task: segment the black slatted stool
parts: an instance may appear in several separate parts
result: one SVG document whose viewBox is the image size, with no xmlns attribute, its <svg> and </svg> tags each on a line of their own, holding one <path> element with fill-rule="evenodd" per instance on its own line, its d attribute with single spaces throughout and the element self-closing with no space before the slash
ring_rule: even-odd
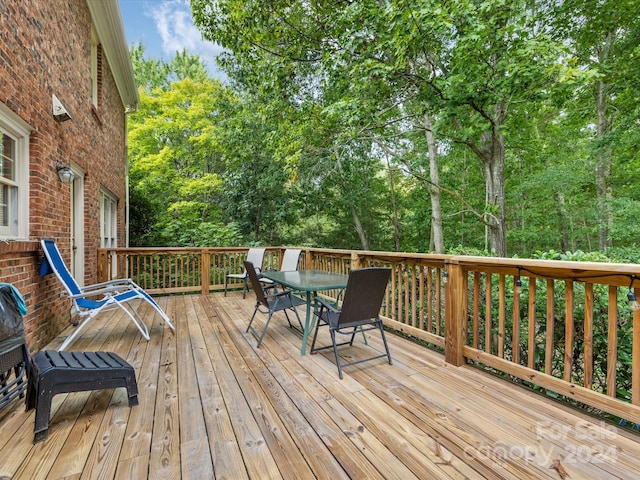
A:
<svg viewBox="0 0 640 480">
<path fill-rule="evenodd" d="M 34 434 L 35 433 L 34 443 L 45 440 L 48 434 L 52 397 L 57 394 L 110 388 L 125 387 L 128 394 L 129 408 L 138 404 L 137 394 L 138 394 L 135 372 L 132 366 L 116 354 L 111 352 L 74 352 L 46 350 L 37 353 L 32 357 L 31 362 L 27 395 L 27 410 L 36 407 Z"/>
</svg>

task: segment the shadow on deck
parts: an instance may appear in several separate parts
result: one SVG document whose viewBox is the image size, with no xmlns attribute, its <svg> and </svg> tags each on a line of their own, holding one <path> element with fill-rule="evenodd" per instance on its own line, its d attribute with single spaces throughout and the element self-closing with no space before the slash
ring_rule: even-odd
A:
<svg viewBox="0 0 640 480">
<path fill-rule="evenodd" d="M 234 293 L 226 297 L 221 294 L 162 297 L 159 302 L 178 326 L 174 334 L 146 304 L 139 308 L 151 329 L 151 340 L 146 342 L 119 310 L 106 313 L 93 322 L 70 349 L 75 350 L 113 350 L 136 367 L 140 406 L 128 408 L 125 388 L 54 396 L 48 440 L 33 445 L 34 412 L 26 412 L 20 401 L 0 412 L 0 478 L 25 479 L 104 479 L 181 478 L 185 479 L 348 478 L 358 479 L 525 478 L 561 479 L 565 470 L 569 479 L 637 478 L 640 467 L 640 437 L 474 369 L 444 364 L 442 356 L 395 335 L 387 335 L 394 363 L 390 366 L 383 359 L 345 368 L 345 379 L 339 380 L 331 353 L 300 356 L 301 335 L 289 328 L 281 313 L 275 316 L 259 350 L 253 337 L 244 332 L 254 304 L 253 296 Z M 359 348 L 381 348 L 373 336 L 365 347 L 360 338 L 348 354 L 357 356 Z M 49 346 L 53 349 L 63 341 L 61 337 Z"/>
</svg>

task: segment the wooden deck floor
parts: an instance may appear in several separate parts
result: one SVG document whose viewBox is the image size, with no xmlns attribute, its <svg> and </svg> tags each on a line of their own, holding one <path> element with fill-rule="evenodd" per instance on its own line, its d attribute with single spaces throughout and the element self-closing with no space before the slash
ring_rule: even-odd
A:
<svg viewBox="0 0 640 480">
<path fill-rule="evenodd" d="M 347 368 L 344 380 L 339 380 L 331 354 L 300 356 L 301 335 L 288 327 L 283 317 L 276 316 L 259 350 L 253 337 L 244 333 L 253 305 L 253 297 L 234 293 L 225 298 L 222 294 L 164 297 L 158 301 L 176 321 L 177 333 L 172 333 L 145 305 L 139 309 L 152 326 L 151 341 L 146 342 L 120 313 L 104 314 L 72 345 L 73 350 L 114 350 L 136 367 L 140 405 L 129 409 L 124 389 L 58 395 L 54 399 L 48 440 L 33 446 L 34 413 L 17 401 L 0 413 L 0 479 L 161 479 L 165 478 L 206 479 L 352 478 L 357 479 L 525 478 L 560 479 L 563 468 L 569 479 L 637 478 L 640 467 L 640 437 L 587 416 L 471 368 L 446 365 L 441 356 L 394 335 L 388 335 L 394 365 L 378 360 Z M 368 348 L 360 339 L 348 355 L 381 346 L 371 333 Z"/>
</svg>

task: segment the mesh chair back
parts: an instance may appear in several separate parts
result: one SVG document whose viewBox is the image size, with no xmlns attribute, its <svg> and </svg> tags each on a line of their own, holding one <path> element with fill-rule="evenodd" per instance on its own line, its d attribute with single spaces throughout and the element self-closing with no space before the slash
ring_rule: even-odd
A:
<svg viewBox="0 0 640 480">
<path fill-rule="evenodd" d="M 301 253 L 301 249 L 286 249 L 284 253 L 282 263 L 280 269 L 282 271 L 294 271 L 298 269 L 298 264 Z"/>
<path fill-rule="evenodd" d="M 255 268 L 252 262 L 244 260 L 244 267 L 247 273 L 256 296 L 258 302 L 268 308 L 269 304 L 264 293 L 264 291 L 259 279 Z"/>
<path fill-rule="evenodd" d="M 345 291 L 345 295 L 338 321 L 338 328 L 348 327 L 377 318 L 382 304 L 392 269 L 386 268 L 373 267 L 371 268 L 356 269 L 350 271 L 348 282 Z"/>
<path fill-rule="evenodd" d="M 254 266 L 254 271 L 257 267 L 257 269 L 261 270 L 265 253 L 265 248 L 250 248 L 247 254 L 246 261 L 251 262 Z"/>
</svg>

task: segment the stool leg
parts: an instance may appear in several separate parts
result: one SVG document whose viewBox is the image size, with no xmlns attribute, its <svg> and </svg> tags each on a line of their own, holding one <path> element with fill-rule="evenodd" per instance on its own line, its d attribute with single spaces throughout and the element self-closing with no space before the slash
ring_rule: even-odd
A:
<svg viewBox="0 0 640 480">
<path fill-rule="evenodd" d="M 28 379 L 28 383 L 26 401 L 26 410 L 28 411 L 36 407 L 37 389 L 37 383 L 38 373 L 36 369 L 32 367 L 29 374 Z"/>
<path fill-rule="evenodd" d="M 138 405 L 138 396 L 137 382 L 135 376 L 135 372 L 132 368 L 131 371 L 128 371 L 125 376 L 126 387 L 127 391 L 129 407 L 132 407 Z"/>
<path fill-rule="evenodd" d="M 35 408 L 36 412 L 34 430 L 35 435 L 34 442 L 35 443 L 45 440 L 48 435 L 48 431 L 54 387 L 57 382 L 53 369 L 43 373 L 38 376 L 37 385 L 35 392 Z"/>
<path fill-rule="evenodd" d="M 46 393 L 38 392 L 36 400 L 36 404 L 35 408 L 36 410 L 34 432 L 34 443 L 36 443 L 45 440 L 48 436 L 49 419 L 51 408 L 51 395 Z"/>
</svg>

